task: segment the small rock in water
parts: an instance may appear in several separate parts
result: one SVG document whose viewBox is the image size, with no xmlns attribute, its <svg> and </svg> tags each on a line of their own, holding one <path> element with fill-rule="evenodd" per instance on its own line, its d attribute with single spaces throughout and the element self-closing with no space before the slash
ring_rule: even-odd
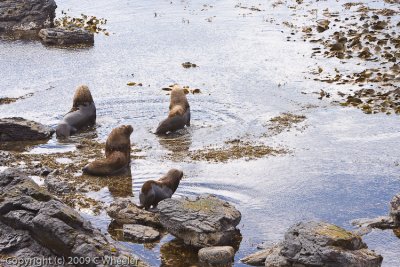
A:
<svg viewBox="0 0 400 267">
<path fill-rule="evenodd" d="M 360 267 L 367 266 L 381 266 L 383 257 L 368 249 L 367 245 L 362 241 L 361 237 L 329 223 L 312 221 L 298 223 L 291 227 L 285 234 L 284 240 L 280 243 L 262 252 L 258 252 L 243 259 L 249 261 L 255 259 L 262 259 L 266 254 L 265 266 L 335 266 L 339 267 L 354 266 Z"/>
<path fill-rule="evenodd" d="M 44 44 L 48 45 L 65 46 L 88 45 L 94 45 L 94 34 L 86 30 L 79 28 L 73 28 L 69 29 L 63 28 L 46 28 L 48 29 L 43 29 L 39 31 L 39 36 L 42 40 Z"/>
<path fill-rule="evenodd" d="M 160 238 L 160 234 L 158 231 L 151 227 L 137 224 L 127 224 L 123 225 L 123 230 L 124 238 L 127 239 L 131 240 L 135 242 L 152 242 L 157 240 Z"/>
<path fill-rule="evenodd" d="M 219 246 L 215 247 L 208 247 L 200 249 L 198 253 L 199 260 L 210 265 L 222 265 L 226 266 L 226 264 L 228 264 L 232 262 L 235 254 L 233 247 L 229 246 Z"/>
<path fill-rule="evenodd" d="M 13 141 L 30 141 L 45 140 L 50 138 L 55 131 L 49 127 L 34 121 L 27 120 L 19 117 L 14 117 L 12 118 L 8 118 L 0 119 L 0 142 Z"/>
<path fill-rule="evenodd" d="M 183 240 L 185 244 L 197 247 L 204 247 L 224 245 L 232 245 L 239 233 L 236 227 L 239 223 L 241 219 L 241 213 L 232 205 L 212 195 L 202 195 L 193 199 L 186 198 L 176 199 L 166 199 L 160 202 L 158 206 L 160 215 L 160 222 L 171 234 Z"/>
<path fill-rule="evenodd" d="M 394 196 L 390 203 L 390 215 L 394 221 L 395 225 L 399 227 L 400 227 L 400 194 L 396 194 L 398 195 Z"/>
</svg>

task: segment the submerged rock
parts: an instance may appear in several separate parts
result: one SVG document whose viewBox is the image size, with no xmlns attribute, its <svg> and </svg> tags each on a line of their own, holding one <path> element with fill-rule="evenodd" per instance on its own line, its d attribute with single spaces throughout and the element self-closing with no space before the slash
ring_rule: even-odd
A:
<svg viewBox="0 0 400 267">
<path fill-rule="evenodd" d="M 235 253 L 234 248 L 230 246 L 217 246 L 215 247 L 209 247 L 203 248 L 199 250 L 198 255 L 200 262 L 202 262 L 211 265 L 222 265 L 226 266 L 226 264 L 232 263 Z"/>
<path fill-rule="evenodd" d="M 125 239 L 134 241 L 135 242 L 152 242 L 157 240 L 160 238 L 160 234 L 158 231 L 151 227 L 137 224 L 126 224 L 124 225 L 123 226 L 123 234 Z"/>
<path fill-rule="evenodd" d="M 119 224 L 139 224 L 151 226 L 158 228 L 163 228 L 159 220 L 159 214 L 155 213 L 138 208 L 134 203 L 127 199 L 118 199 L 111 204 L 109 208 L 107 208 L 107 214 Z"/>
<path fill-rule="evenodd" d="M 26 34 L 36 36 L 36 32 L 43 28 L 52 27 L 55 16 L 55 11 L 57 6 L 54 0 L 2 0 L 0 3 L 0 34 L 10 34 L 19 37 L 23 36 Z"/>
<path fill-rule="evenodd" d="M 233 206 L 227 202 L 221 200 L 215 196 L 211 195 L 202 195 L 194 199 L 185 198 L 179 199 L 166 199 L 160 202 L 158 206 L 161 224 L 173 235 L 183 240 L 185 244 L 197 247 L 203 247 L 225 245 L 231 245 L 234 241 L 239 231 L 235 228 L 241 220 L 241 213 Z"/>
<path fill-rule="evenodd" d="M 352 266 L 356 267 L 375 266 L 381 266 L 383 257 L 368 249 L 367 245 L 362 241 L 361 237 L 329 223 L 312 221 L 298 223 L 288 229 L 285 235 L 285 239 L 281 243 L 242 259 L 243 262 L 255 263 L 257 267 L 265 256 L 265 266 L 283 267 L 290 266 L 330 266 L 341 267 Z"/>
<path fill-rule="evenodd" d="M 94 45 L 94 34 L 86 30 L 78 28 L 46 28 L 48 29 L 43 29 L 39 31 L 39 36 L 44 44 L 49 45 L 63 46 L 86 45 Z"/>
<path fill-rule="evenodd" d="M 25 258 L 52 257 L 56 256 L 63 257 L 79 257 L 93 259 L 90 263 L 80 266 L 100 266 L 93 260 L 114 257 L 136 257 L 126 251 L 96 229 L 77 212 L 63 203 L 56 199 L 45 190 L 37 185 L 29 178 L 13 169 L 9 169 L 0 173 L 0 254 L 21 259 Z M 47 266 L 58 266 L 57 264 L 51 263 Z M 0 261 L 5 259 L 1 257 Z"/>
<path fill-rule="evenodd" d="M 54 132 L 54 130 L 40 123 L 28 120 L 19 117 L 7 118 L 0 119 L 0 142 L 11 141 L 30 141 L 45 140 L 50 138 Z"/>
</svg>

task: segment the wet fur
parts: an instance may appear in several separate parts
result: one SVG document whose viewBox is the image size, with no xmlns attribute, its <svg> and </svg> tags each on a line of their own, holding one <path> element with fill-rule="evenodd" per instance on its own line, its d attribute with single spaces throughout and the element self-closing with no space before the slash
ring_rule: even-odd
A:
<svg viewBox="0 0 400 267">
<path fill-rule="evenodd" d="M 130 162 L 130 155 L 131 149 L 130 136 L 134 129 L 129 125 L 123 125 L 112 130 L 106 142 L 105 153 L 106 158 L 97 160 L 88 164 L 82 169 L 85 174 L 97 175 L 101 176 L 114 175 L 118 174 L 124 171 L 129 166 Z"/>
<path fill-rule="evenodd" d="M 165 134 L 168 132 L 172 132 L 183 128 L 186 126 L 190 126 L 190 107 L 183 89 L 177 86 L 175 86 L 171 92 L 171 94 L 168 118 L 162 121 L 157 128 L 156 134 Z"/>
<path fill-rule="evenodd" d="M 81 85 L 76 89 L 73 100 L 73 105 L 70 111 L 65 115 L 63 119 L 58 125 L 56 129 L 56 133 L 57 137 L 62 138 L 66 138 L 80 130 L 80 129 L 94 125 L 96 121 L 96 108 L 90 91 L 87 86 Z"/>
<path fill-rule="evenodd" d="M 175 192 L 183 176 L 183 172 L 179 170 L 175 169 L 171 169 L 167 174 L 156 181 L 152 180 L 146 181 L 143 185 L 139 196 L 140 202 L 140 207 L 145 208 L 147 211 L 152 205 L 155 209 L 159 202 L 167 198 L 171 198 L 171 197 Z"/>
</svg>

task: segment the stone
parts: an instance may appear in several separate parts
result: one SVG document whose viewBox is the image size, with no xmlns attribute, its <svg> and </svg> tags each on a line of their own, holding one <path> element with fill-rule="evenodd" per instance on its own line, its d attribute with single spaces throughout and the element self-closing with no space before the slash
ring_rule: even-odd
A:
<svg viewBox="0 0 400 267">
<path fill-rule="evenodd" d="M 53 174 L 54 172 L 50 174 L 49 174 L 44 181 L 45 186 L 46 186 L 48 191 L 52 193 L 59 194 L 65 194 L 74 191 L 74 189 L 68 182 L 64 180 L 59 176 Z"/>
<path fill-rule="evenodd" d="M 2 0 L 0 3 L 0 34 L 10 34 L 19 37 L 21 37 L 26 34 L 35 36 L 40 29 L 49 27 L 53 27 L 55 12 L 57 6 L 54 0 Z"/>
<path fill-rule="evenodd" d="M 162 225 L 159 220 L 159 214 L 155 213 L 141 209 L 138 207 L 128 199 L 120 198 L 113 202 L 107 209 L 107 214 L 114 220 L 119 224 L 140 224 L 150 226 L 157 228 L 162 228 Z"/>
<path fill-rule="evenodd" d="M 167 231 L 176 237 L 182 239 L 185 244 L 197 247 L 204 247 L 226 245 L 232 245 L 239 233 L 236 227 L 239 223 L 241 219 L 241 213 L 232 205 L 212 195 L 201 195 L 196 198 L 166 199 L 160 202 L 158 206 L 161 224 L 165 227 Z"/>
<path fill-rule="evenodd" d="M 393 219 L 394 223 L 397 227 L 400 227 L 400 194 L 396 194 L 398 195 L 394 196 L 390 203 L 390 217 Z"/>
<path fill-rule="evenodd" d="M 200 262 L 202 262 L 211 265 L 223 265 L 228 264 L 233 262 L 233 260 L 235 253 L 234 248 L 230 246 L 217 246 L 215 247 L 209 247 L 203 248 L 199 250 L 198 255 Z"/>
<path fill-rule="evenodd" d="M 362 233 L 366 232 L 365 234 L 369 233 L 372 229 L 372 228 L 376 228 L 384 230 L 387 229 L 391 229 L 396 228 L 395 222 L 394 221 L 392 217 L 388 216 L 381 216 L 376 218 L 370 219 L 360 219 L 352 220 L 351 223 L 356 226 L 361 227 L 359 230 L 354 230 L 358 233 Z M 360 234 L 358 235 L 362 235 L 364 234 Z"/>
<path fill-rule="evenodd" d="M 367 266 L 371 267 L 376 266 L 381 266 L 383 257 L 368 249 L 367 245 L 362 241 L 361 237 L 332 224 L 321 222 L 310 221 L 312 222 L 301 222 L 294 225 L 286 232 L 284 240 L 276 246 L 272 247 L 267 256 L 265 262 L 265 266 L 328 266 L 343 267 L 347 266 L 362 267 Z"/>
<path fill-rule="evenodd" d="M 87 257 L 93 259 L 103 259 L 107 257 L 124 258 L 128 257 L 137 258 L 110 238 L 102 234 L 99 230 L 92 227 L 91 223 L 83 218 L 79 213 L 55 198 L 44 189 L 40 187 L 22 173 L 14 169 L 8 169 L 0 173 L 0 254 L 9 257 L 15 257 L 28 259 L 42 257 Z M 100 266 L 93 261 L 83 266 Z M 4 257 L 0 257 L 0 265 L 4 264 Z M 47 266 L 59 266 L 56 264 L 50 264 Z"/>
<path fill-rule="evenodd" d="M 158 231 L 151 227 L 137 224 L 124 224 L 123 227 L 123 231 L 124 239 L 131 240 L 135 242 L 152 242 L 157 240 L 160 238 L 160 234 Z"/>
<path fill-rule="evenodd" d="M 43 43 L 47 45 L 63 46 L 86 45 L 94 45 L 94 34 L 84 29 L 78 28 L 48 28 L 46 29 L 41 29 L 39 33 L 39 37 L 41 38 Z"/>
<path fill-rule="evenodd" d="M 8 118 L 0 119 L 0 142 L 13 141 L 33 141 L 46 140 L 50 138 L 55 131 L 49 127 L 34 121 L 27 120 L 19 117 L 15 117 L 13 118 Z"/>
<path fill-rule="evenodd" d="M 270 249 L 264 249 L 249 255 L 241 259 L 241 263 L 242 262 L 248 265 L 255 266 L 264 266 L 266 258 L 270 253 L 269 254 Z"/>
</svg>

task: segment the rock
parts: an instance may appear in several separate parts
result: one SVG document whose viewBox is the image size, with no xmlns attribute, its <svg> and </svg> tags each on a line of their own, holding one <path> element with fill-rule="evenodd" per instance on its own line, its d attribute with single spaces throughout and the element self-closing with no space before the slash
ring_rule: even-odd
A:
<svg viewBox="0 0 400 267">
<path fill-rule="evenodd" d="M 55 11 L 57 6 L 54 0 L 2 0 L 0 3 L 0 34 L 4 33 L 18 36 L 22 36 L 26 34 L 34 36 L 42 28 L 52 27 L 55 16 Z"/>
<path fill-rule="evenodd" d="M 36 122 L 17 117 L 12 118 L 8 118 L 0 119 L 0 142 L 11 141 L 31 141 L 46 140 L 50 138 L 54 132 L 54 130 L 46 126 Z"/>
<path fill-rule="evenodd" d="M 284 241 L 271 249 L 270 254 L 266 257 L 265 266 L 335 266 L 339 267 L 352 266 L 356 267 L 373 266 L 380 266 L 382 262 L 383 258 L 379 255 L 372 251 L 368 250 L 367 246 L 360 237 L 337 226 L 328 223 L 311 221 L 306 223 L 302 222 L 294 225 L 286 232 Z"/>
<path fill-rule="evenodd" d="M 394 196 L 390 203 L 390 215 L 393 220 L 395 225 L 398 227 L 400 227 L 400 194 L 396 194 L 398 195 Z"/>
<path fill-rule="evenodd" d="M 137 206 L 128 199 L 118 199 L 111 204 L 109 208 L 107 208 L 107 214 L 119 224 L 140 224 L 150 226 L 157 228 L 163 228 L 159 220 L 159 214 L 155 213 L 138 208 Z"/>
<path fill-rule="evenodd" d="M 137 224 L 126 224 L 124 225 L 123 226 L 123 234 L 125 239 L 131 240 L 135 242 L 152 242 L 157 240 L 160 238 L 160 234 L 158 231 L 151 227 Z"/>
<path fill-rule="evenodd" d="M 78 28 L 73 28 L 69 29 L 63 28 L 46 28 L 48 29 L 43 29 L 39 31 L 39 36 L 44 44 L 49 45 L 65 46 L 82 45 L 94 45 L 94 34 L 86 30 Z"/>
<path fill-rule="evenodd" d="M 267 257 L 270 253 L 270 249 L 264 249 L 257 252 L 247 256 L 241 259 L 242 262 L 248 265 L 255 266 L 263 266 L 265 265 L 265 261 Z"/>
<path fill-rule="evenodd" d="M 351 223 L 356 226 L 361 227 L 357 232 L 358 233 L 365 233 L 366 234 L 370 232 L 372 227 L 373 228 L 378 228 L 383 230 L 386 229 L 391 229 L 396 228 L 393 218 L 388 216 L 382 216 L 372 219 L 361 219 L 353 220 Z M 364 235 L 364 234 L 358 234 L 360 235 Z M 368 230 L 369 227 L 369 232 Z"/>
<path fill-rule="evenodd" d="M 37 185 L 29 178 L 13 169 L 8 169 L 0 174 L 0 254 L 21 259 L 25 257 L 33 258 L 44 257 L 78 257 L 91 258 L 92 261 L 84 266 L 102 266 L 93 260 L 114 257 L 118 258 L 129 257 L 137 258 L 96 229 L 77 212 L 55 198 L 42 188 Z M 49 266 L 59 266 L 56 264 L 49 264 Z"/>
<path fill-rule="evenodd" d="M 48 176 L 52 171 L 52 169 L 46 167 L 42 169 L 40 173 L 41 176 Z"/>
<path fill-rule="evenodd" d="M 215 247 L 209 247 L 203 248 L 199 250 L 198 255 L 200 262 L 206 263 L 210 265 L 223 265 L 227 264 L 232 263 L 235 253 L 234 248 L 230 246 L 219 246 Z"/>
<path fill-rule="evenodd" d="M 68 182 L 53 174 L 54 172 L 49 175 L 46 178 L 44 182 L 45 186 L 46 186 L 48 191 L 57 194 L 65 194 L 74 191 L 74 188 L 70 186 Z"/>
<path fill-rule="evenodd" d="M 232 245 L 239 231 L 235 228 L 241 220 L 241 214 L 237 209 L 227 202 L 223 201 L 212 195 L 202 195 L 194 199 L 183 198 L 179 199 L 166 199 L 160 202 L 158 206 L 160 215 L 160 222 L 171 234 L 183 240 L 185 244 L 197 247 L 203 247 L 225 245 Z"/>
</svg>

